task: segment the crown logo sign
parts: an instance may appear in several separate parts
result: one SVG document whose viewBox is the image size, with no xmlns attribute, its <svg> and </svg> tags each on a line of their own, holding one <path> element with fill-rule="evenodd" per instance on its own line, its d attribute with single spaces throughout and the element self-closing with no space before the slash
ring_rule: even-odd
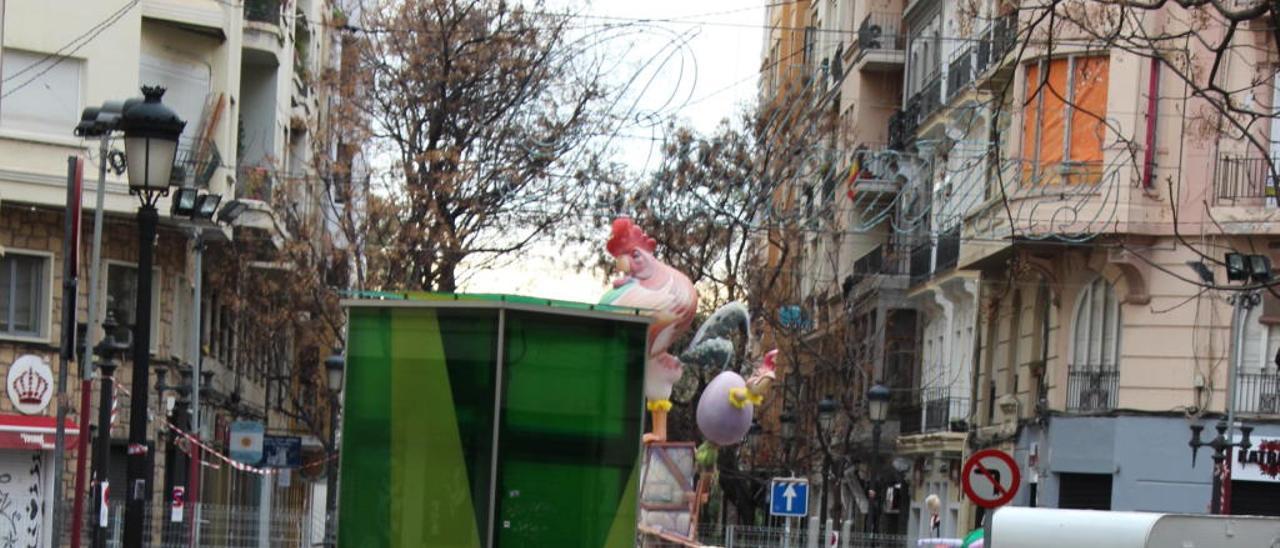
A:
<svg viewBox="0 0 1280 548">
<path fill-rule="evenodd" d="M 15 391 L 21 404 L 40 405 L 49 389 L 49 383 L 43 378 L 35 372 L 34 368 L 29 367 L 15 379 L 14 384 Z"/>
</svg>

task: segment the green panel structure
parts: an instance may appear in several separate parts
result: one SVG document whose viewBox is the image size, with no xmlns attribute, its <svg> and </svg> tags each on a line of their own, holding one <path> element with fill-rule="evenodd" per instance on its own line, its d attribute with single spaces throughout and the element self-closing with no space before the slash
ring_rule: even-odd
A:
<svg viewBox="0 0 1280 548">
<path fill-rule="evenodd" d="M 338 536 L 340 547 L 488 547 L 547 546 L 592 548 L 633 546 L 635 536 L 637 476 L 642 434 L 643 384 L 647 318 L 634 310 L 498 295 L 402 294 L 402 298 L 350 301 L 340 481 Z"/>
</svg>

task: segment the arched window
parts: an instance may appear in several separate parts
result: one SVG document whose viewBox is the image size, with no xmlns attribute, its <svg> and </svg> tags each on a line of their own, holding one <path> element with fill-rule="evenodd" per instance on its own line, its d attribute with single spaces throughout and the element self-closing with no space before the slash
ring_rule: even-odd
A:
<svg viewBox="0 0 1280 548">
<path fill-rule="evenodd" d="M 1119 304 L 1112 286 L 1105 278 L 1099 277 L 1083 288 L 1077 302 L 1072 325 L 1073 329 L 1068 377 L 1068 410 L 1089 411 L 1112 409 L 1115 405 L 1118 376 L 1117 370 L 1120 329 Z"/>
<path fill-rule="evenodd" d="M 1280 413 L 1280 376 L 1275 359 L 1280 349 L 1280 325 L 1262 323 L 1263 312 L 1261 304 L 1250 309 L 1245 319 L 1244 330 L 1244 346 L 1241 350 L 1242 361 L 1237 373 L 1238 379 L 1235 407 L 1239 411 L 1249 413 Z"/>
</svg>

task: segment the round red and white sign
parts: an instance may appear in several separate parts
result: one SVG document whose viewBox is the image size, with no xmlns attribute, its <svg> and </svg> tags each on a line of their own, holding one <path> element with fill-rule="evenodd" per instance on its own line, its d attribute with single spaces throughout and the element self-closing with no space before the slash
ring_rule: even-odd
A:
<svg viewBox="0 0 1280 548">
<path fill-rule="evenodd" d="M 967 459 L 961 471 L 962 486 L 969 499 L 980 507 L 991 509 L 1010 503 L 1017 492 L 1021 481 L 1020 472 L 1014 460 L 1008 453 L 994 449 L 986 449 L 975 453 Z"/>
<path fill-rule="evenodd" d="M 24 355 L 17 358 L 9 368 L 7 376 L 7 393 L 15 409 L 22 413 L 30 415 L 41 414 L 49 405 L 54 388 L 52 371 L 41 357 L 33 355 Z"/>
</svg>

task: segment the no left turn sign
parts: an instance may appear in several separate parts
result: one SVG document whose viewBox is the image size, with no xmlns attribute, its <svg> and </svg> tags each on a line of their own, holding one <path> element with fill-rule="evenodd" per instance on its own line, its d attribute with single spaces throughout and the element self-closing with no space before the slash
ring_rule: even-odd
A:
<svg viewBox="0 0 1280 548">
<path fill-rule="evenodd" d="M 986 449 L 975 453 L 968 458 L 962 468 L 962 486 L 967 496 L 980 507 L 991 509 L 1007 504 L 1012 500 L 1020 485 L 1020 472 L 1014 460 L 1008 453 L 994 449 Z"/>
</svg>

